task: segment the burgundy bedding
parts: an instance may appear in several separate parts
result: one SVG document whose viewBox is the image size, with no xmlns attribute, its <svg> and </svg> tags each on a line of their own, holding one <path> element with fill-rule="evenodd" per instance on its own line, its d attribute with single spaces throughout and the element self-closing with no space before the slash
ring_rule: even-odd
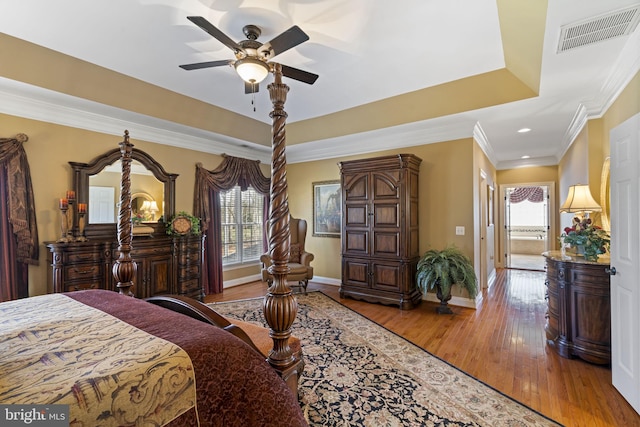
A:
<svg viewBox="0 0 640 427">
<path fill-rule="evenodd" d="M 169 426 L 198 426 L 198 418 L 201 426 L 275 426 L 291 427 L 307 425 L 297 400 L 283 381 L 261 356 L 239 339 L 223 330 L 161 307 L 110 291 L 90 290 L 67 293 L 69 297 L 110 314 L 144 331 L 176 344 L 189 354 L 195 370 L 197 394 L 197 414 L 193 411 L 188 412 L 172 422 Z"/>
</svg>

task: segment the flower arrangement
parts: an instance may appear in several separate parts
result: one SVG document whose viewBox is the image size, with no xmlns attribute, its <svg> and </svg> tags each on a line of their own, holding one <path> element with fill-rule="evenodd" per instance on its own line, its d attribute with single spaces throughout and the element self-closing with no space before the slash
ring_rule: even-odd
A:
<svg viewBox="0 0 640 427">
<path fill-rule="evenodd" d="M 572 226 L 564 228 L 564 232 L 560 237 L 561 243 L 566 243 L 572 246 L 582 246 L 584 249 L 584 256 L 586 260 L 593 261 L 597 261 L 599 255 L 605 253 L 609 250 L 610 242 L 610 237 L 608 233 L 600 227 L 593 224 L 590 218 L 581 219 L 575 216 L 572 221 Z"/>
<path fill-rule="evenodd" d="M 138 225 L 142 223 L 145 219 L 144 215 L 141 213 L 135 213 L 132 217 L 132 221 L 134 225 Z"/>
</svg>

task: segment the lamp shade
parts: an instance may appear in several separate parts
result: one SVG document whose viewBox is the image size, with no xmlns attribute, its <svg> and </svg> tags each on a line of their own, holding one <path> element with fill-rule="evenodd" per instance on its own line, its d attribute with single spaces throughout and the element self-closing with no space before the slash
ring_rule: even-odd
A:
<svg viewBox="0 0 640 427">
<path fill-rule="evenodd" d="M 236 71 L 244 81 L 254 84 L 260 83 L 261 81 L 265 79 L 269 72 L 269 66 L 264 62 L 254 58 L 247 57 L 236 61 L 234 65 Z"/>
<path fill-rule="evenodd" d="M 598 212 L 602 211 L 601 206 L 595 201 L 590 192 L 588 185 L 577 184 L 579 185 L 573 185 L 569 187 L 569 192 L 567 198 L 561 207 L 560 212 L 572 213 L 583 212 Z"/>
<path fill-rule="evenodd" d="M 154 200 L 155 201 L 150 201 L 149 205 L 148 210 L 152 212 L 158 212 L 159 210 L 158 206 L 156 201 Z"/>
</svg>

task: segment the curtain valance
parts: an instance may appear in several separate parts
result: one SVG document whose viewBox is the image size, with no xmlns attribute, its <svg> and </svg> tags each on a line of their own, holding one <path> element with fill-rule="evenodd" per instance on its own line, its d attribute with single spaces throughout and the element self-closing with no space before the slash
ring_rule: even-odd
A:
<svg viewBox="0 0 640 427">
<path fill-rule="evenodd" d="M 544 201 L 544 191 L 542 187 L 517 187 L 510 193 L 509 198 L 510 203 L 518 203 L 527 200 L 534 203 L 539 203 Z"/>
<path fill-rule="evenodd" d="M 219 191 L 228 191 L 238 184 L 244 192 L 250 185 L 258 192 L 266 196 L 270 194 L 270 177 L 264 176 L 259 166 L 260 161 L 240 158 L 223 154 L 223 161 L 217 168 L 211 171 L 204 168 L 200 163 L 196 164 L 196 172 L 194 206 L 194 215 L 200 217 L 207 223 L 211 220 L 209 193 L 210 190 Z"/>
</svg>

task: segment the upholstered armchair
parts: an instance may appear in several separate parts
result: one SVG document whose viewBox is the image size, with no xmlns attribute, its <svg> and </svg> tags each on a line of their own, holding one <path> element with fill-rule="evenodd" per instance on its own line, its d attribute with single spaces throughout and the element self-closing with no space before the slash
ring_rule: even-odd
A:
<svg viewBox="0 0 640 427">
<path fill-rule="evenodd" d="M 297 219 L 290 216 L 290 257 L 288 265 L 290 269 L 287 280 L 290 287 L 301 287 L 306 292 L 308 281 L 313 278 L 313 268 L 310 264 L 315 255 L 305 251 L 305 244 L 307 229 L 307 221 L 303 219 Z M 260 260 L 262 264 L 262 280 L 266 282 L 271 286 L 273 282 L 273 277 L 267 270 L 272 264 L 270 253 L 261 255 Z"/>
</svg>

